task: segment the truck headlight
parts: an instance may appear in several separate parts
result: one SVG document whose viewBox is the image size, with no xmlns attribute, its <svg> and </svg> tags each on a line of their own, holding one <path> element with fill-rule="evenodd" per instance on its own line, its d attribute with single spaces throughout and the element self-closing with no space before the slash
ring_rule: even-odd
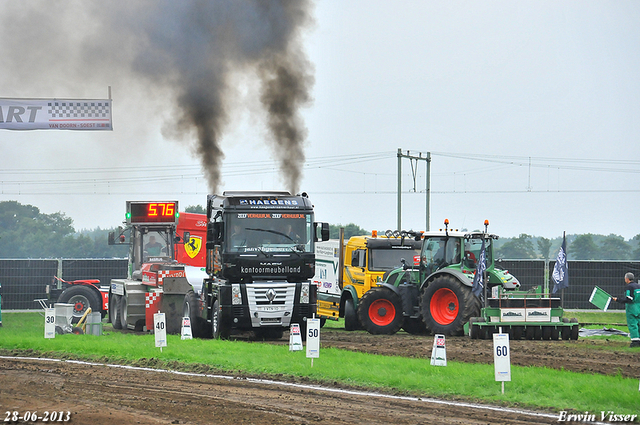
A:
<svg viewBox="0 0 640 425">
<path fill-rule="evenodd" d="M 300 302 L 300 303 L 305 304 L 309 304 L 310 287 L 309 283 L 302 283 L 301 287 Z"/>
<path fill-rule="evenodd" d="M 242 303 L 242 296 L 240 286 L 239 284 L 232 284 L 232 305 L 241 305 Z"/>
</svg>

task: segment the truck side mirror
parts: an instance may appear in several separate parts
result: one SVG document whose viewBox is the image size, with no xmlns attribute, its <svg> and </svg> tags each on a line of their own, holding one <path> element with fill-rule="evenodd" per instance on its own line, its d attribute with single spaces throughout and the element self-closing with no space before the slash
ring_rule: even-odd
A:
<svg viewBox="0 0 640 425">
<path fill-rule="evenodd" d="M 328 241 L 330 238 L 330 231 L 329 224 L 325 222 L 323 222 L 321 231 L 322 241 Z"/>
<path fill-rule="evenodd" d="M 207 246 L 212 249 L 214 245 L 220 245 L 224 239 L 223 228 L 224 230 L 224 222 L 216 222 L 209 224 L 207 234 Z"/>
<path fill-rule="evenodd" d="M 328 241 L 330 238 L 330 231 L 329 224 L 324 222 L 320 222 L 322 223 L 314 223 L 314 242 L 323 241 Z M 318 231 L 317 233 L 318 225 L 320 225 L 320 237 L 318 237 Z"/>
</svg>

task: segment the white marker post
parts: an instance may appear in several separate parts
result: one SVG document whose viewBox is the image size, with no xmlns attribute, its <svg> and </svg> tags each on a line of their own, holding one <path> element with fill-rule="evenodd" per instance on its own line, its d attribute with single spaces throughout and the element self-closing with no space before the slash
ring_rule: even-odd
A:
<svg viewBox="0 0 640 425">
<path fill-rule="evenodd" d="M 434 340 L 431 357 L 431 365 L 438 366 L 447 366 L 446 354 L 445 335 L 439 334 L 434 335 Z"/>
<path fill-rule="evenodd" d="M 182 321 L 181 334 L 181 340 L 189 340 L 193 338 L 191 326 L 190 319 L 189 317 L 183 317 Z"/>
<path fill-rule="evenodd" d="M 304 347 L 303 346 L 301 337 L 301 333 L 299 324 L 291 324 L 290 329 L 289 347 L 289 351 L 302 351 Z"/>
<path fill-rule="evenodd" d="M 55 338 L 55 308 L 45 308 L 45 319 L 44 334 L 44 338 Z"/>
<path fill-rule="evenodd" d="M 161 353 L 162 351 L 162 347 L 167 347 L 166 332 L 166 321 L 164 313 L 154 313 L 154 326 L 155 342 L 155 346 L 160 348 Z"/>
<path fill-rule="evenodd" d="M 306 357 L 311 359 L 311 367 L 313 367 L 313 359 L 319 357 L 320 341 L 320 319 L 312 318 L 314 319 L 307 319 L 307 334 Z"/>
<path fill-rule="evenodd" d="M 509 335 L 500 333 L 501 334 L 493 334 L 494 350 L 495 380 L 496 381 L 502 381 L 502 394 L 504 394 L 504 381 L 511 381 L 510 360 Z"/>
</svg>

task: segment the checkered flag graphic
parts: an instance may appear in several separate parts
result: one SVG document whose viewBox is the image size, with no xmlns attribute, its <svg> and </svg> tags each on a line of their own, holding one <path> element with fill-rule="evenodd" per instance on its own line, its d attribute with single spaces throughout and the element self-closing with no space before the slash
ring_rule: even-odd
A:
<svg viewBox="0 0 640 425">
<path fill-rule="evenodd" d="M 51 118 L 110 118 L 110 106 L 109 102 L 97 102 L 93 101 L 73 102 L 48 102 L 48 112 Z"/>
</svg>

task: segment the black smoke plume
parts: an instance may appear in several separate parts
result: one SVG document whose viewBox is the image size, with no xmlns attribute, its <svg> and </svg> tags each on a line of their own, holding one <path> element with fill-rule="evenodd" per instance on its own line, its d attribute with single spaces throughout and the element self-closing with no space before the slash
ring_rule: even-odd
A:
<svg viewBox="0 0 640 425">
<path fill-rule="evenodd" d="M 4 47 L 0 47 L 6 70 L 12 69 L 36 79 L 43 85 L 69 84 L 72 77 L 76 94 L 79 86 L 96 85 L 96 81 L 109 81 L 116 91 L 130 82 L 144 85 L 146 100 L 156 101 L 166 117 L 162 132 L 166 136 L 186 140 L 197 140 L 195 151 L 200 158 L 211 192 L 219 190 L 223 152 L 221 143 L 226 127 L 232 119 L 230 109 L 235 100 L 232 80 L 235 75 L 252 75 L 260 85 L 259 98 L 265 112 L 272 145 L 288 190 L 299 190 L 307 130 L 298 111 L 310 102 L 310 92 L 314 83 L 312 67 L 303 51 L 301 37 L 312 22 L 310 0 L 169 0 L 53 1 L 45 2 L 18 2 L 6 5 L 0 13 L 0 24 Z"/>
</svg>

